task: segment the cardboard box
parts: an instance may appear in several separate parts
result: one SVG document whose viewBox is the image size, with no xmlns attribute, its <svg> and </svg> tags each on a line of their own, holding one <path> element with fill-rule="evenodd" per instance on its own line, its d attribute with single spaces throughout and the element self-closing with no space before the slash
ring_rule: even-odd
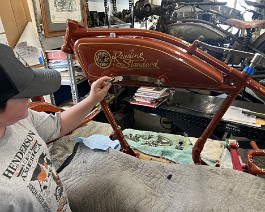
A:
<svg viewBox="0 0 265 212">
<path fill-rule="evenodd" d="M 28 6 L 27 0 L 1 0 L 0 3 L 0 16 L 2 20 L 5 31 L 9 45 L 14 48 L 24 29 L 29 21 L 31 21 L 31 18 Z"/>
</svg>

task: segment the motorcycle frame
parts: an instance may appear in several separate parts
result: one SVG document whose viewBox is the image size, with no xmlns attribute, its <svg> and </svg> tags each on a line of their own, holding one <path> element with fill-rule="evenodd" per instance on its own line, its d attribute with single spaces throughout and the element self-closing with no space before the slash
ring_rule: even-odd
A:
<svg viewBox="0 0 265 212">
<path fill-rule="evenodd" d="M 251 52 L 257 53 L 265 55 L 265 52 L 262 52 L 259 48 L 265 41 L 265 35 L 261 34 L 257 39 L 252 42 L 244 41 L 242 34 L 240 40 L 239 36 L 241 30 L 239 28 L 237 33 L 233 34 L 226 30 L 225 30 L 213 23 L 199 19 L 191 18 L 171 18 L 173 12 L 178 10 L 179 8 L 184 7 L 188 5 L 222 5 L 223 2 L 192 2 L 175 7 L 177 8 L 171 6 L 177 1 L 162 1 L 160 6 L 151 4 L 148 0 L 139 0 L 137 6 L 135 10 L 138 11 L 138 15 L 142 15 L 143 17 L 147 17 L 151 15 L 157 15 L 159 16 L 156 30 L 161 32 L 168 33 L 167 26 L 178 22 L 183 24 L 188 23 L 197 23 L 207 25 L 212 28 L 228 36 L 224 39 L 224 43 L 229 43 L 233 49 L 235 44 L 236 48 L 242 51 Z M 228 63 L 231 57 L 236 55 L 228 54 L 224 56 L 224 63 Z M 248 35 L 248 36 L 252 36 L 252 32 L 254 28 L 250 29 L 245 29 Z M 237 56 L 241 59 L 245 57 L 237 53 Z M 145 11 L 144 7 L 150 7 L 151 10 Z M 246 60 L 242 61 L 245 65 L 250 61 Z M 263 70 L 265 64 L 262 64 Z M 234 63 L 233 59 L 231 62 Z M 243 16 L 243 14 L 240 15 Z M 210 44 L 212 43 L 207 43 Z M 234 64 L 237 65 L 239 64 Z"/>
<path fill-rule="evenodd" d="M 79 44 L 90 39 L 94 41 L 97 41 L 101 39 L 108 39 L 108 42 L 113 42 L 114 44 L 117 39 L 122 39 L 125 37 L 129 37 L 126 42 L 137 42 L 137 37 L 140 42 L 152 42 L 157 45 L 171 48 L 182 49 L 178 52 L 185 58 L 191 56 L 202 61 L 207 67 L 203 70 L 201 72 L 207 71 L 214 76 L 224 76 L 225 80 L 220 78 L 216 86 L 209 87 L 196 84 L 189 84 L 189 86 L 182 85 L 179 87 L 189 89 L 193 88 L 198 89 L 204 89 L 224 92 L 228 94 L 219 109 L 195 144 L 192 150 L 192 157 L 195 164 L 205 164 L 200 156 L 202 150 L 207 139 L 211 134 L 235 98 L 244 87 L 248 87 L 259 94 L 265 97 L 265 87 L 264 87 L 254 80 L 246 73 L 229 66 L 223 62 L 218 60 L 212 56 L 201 50 L 198 46 L 199 42 L 196 41 L 191 44 L 175 37 L 161 32 L 141 29 L 123 28 L 89 28 L 80 26 L 77 21 L 67 20 L 67 27 L 63 45 L 61 48 L 62 51 L 69 54 L 76 54 L 81 66 L 89 81 L 91 83 L 97 79 L 88 74 L 90 70 L 83 65 L 84 55 L 81 59 L 77 51 L 80 51 Z M 118 139 L 121 145 L 122 151 L 131 155 L 137 156 L 128 144 L 109 107 L 105 99 L 100 103 L 109 122 L 114 130 L 110 137 L 113 139 Z M 131 80 L 117 82 L 117 84 L 133 86 L 151 86 L 174 87 L 164 78 L 159 76 L 158 80 L 163 83 L 159 85 L 152 83 Z M 156 78 L 152 72 L 147 72 L 149 73 L 146 77 Z M 115 72 L 110 72 L 110 76 L 113 77 L 117 76 Z M 110 37 L 114 35 L 114 39 Z M 175 76 L 177 80 L 179 76 Z M 183 73 L 184 77 L 185 79 L 185 73 Z M 99 78 L 102 76 L 96 76 Z"/>
</svg>

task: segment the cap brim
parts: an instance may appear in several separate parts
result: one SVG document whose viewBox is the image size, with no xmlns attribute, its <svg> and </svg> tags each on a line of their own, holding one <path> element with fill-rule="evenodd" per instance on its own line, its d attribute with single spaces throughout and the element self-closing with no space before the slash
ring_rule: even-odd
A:
<svg viewBox="0 0 265 212">
<path fill-rule="evenodd" d="M 59 72 L 53 69 L 44 69 L 42 68 L 38 69 L 32 68 L 32 69 L 35 74 L 35 75 L 31 82 L 18 94 L 11 98 L 29 98 L 37 96 L 41 96 L 53 93 L 59 89 L 61 84 L 61 76 Z"/>
</svg>

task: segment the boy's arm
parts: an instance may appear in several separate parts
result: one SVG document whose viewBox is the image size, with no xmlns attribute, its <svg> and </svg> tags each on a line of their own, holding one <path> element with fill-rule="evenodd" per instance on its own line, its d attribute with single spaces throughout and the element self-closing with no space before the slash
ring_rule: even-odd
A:
<svg viewBox="0 0 265 212">
<path fill-rule="evenodd" d="M 92 110 L 96 104 L 104 99 L 104 97 L 108 91 L 112 84 L 105 81 L 112 79 L 109 77 L 105 76 L 92 83 L 89 96 L 77 104 L 72 107 L 61 113 L 61 128 L 59 137 L 60 137 L 75 129 Z"/>
</svg>

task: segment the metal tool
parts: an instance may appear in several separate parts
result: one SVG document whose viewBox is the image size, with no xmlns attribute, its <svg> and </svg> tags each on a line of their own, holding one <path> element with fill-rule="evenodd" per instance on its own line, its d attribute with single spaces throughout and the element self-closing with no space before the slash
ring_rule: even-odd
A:
<svg viewBox="0 0 265 212">
<path fill-rule="evenodd" d="M 111 83 L 115 81 L 115 77 L 111 78 L 110 80 L 106 80 L 107 83 Z"/>
</svg>

